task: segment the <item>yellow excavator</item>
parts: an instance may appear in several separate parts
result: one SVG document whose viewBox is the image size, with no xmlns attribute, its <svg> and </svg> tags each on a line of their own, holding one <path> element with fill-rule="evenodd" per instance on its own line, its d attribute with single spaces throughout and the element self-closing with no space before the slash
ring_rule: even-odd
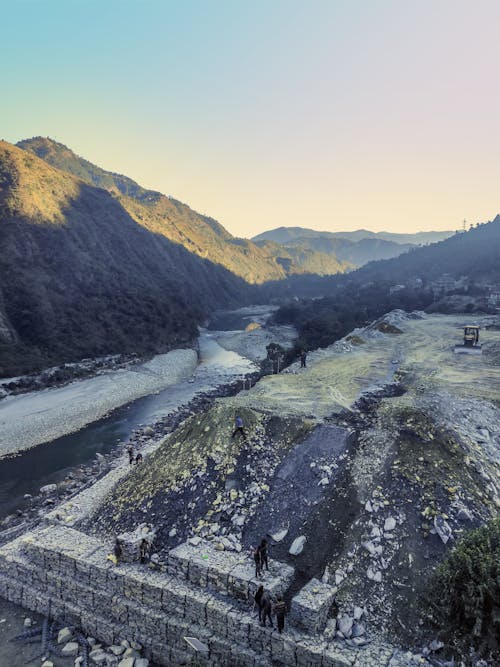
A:
<svg viewBox="0 0 500 667">
<path fill-rule="evenodd" d="M 460 344 L 455 345 L 454 350 L 455 354 L 482 354 L 482 348 L 479 342 L 479 326 L 475 325 L 468 325 L 463 327 L 464 334 L 463 339 L 463 344 L 459 345 Z"/>
</svg>

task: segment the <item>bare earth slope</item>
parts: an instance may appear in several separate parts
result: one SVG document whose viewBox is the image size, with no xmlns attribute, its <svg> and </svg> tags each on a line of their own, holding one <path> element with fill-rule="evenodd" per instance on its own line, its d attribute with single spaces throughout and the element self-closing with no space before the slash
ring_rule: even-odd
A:
<svg viewBox="0 0 500 667">
<path fill-rule="evenodd" d="M 286 597 L 290 599 L 311 577 L 318 577 L 336 587 L 339 616 L 352 617 L 356 606 L 366 610 L 362 636 L 410 646 L 422 641 L 419 622 L 424 616 L 420 597 L 433 568 L 464 531 L 476 526 L 499 511 L 500 501 L 498 492 L 500 448 L 500 330 L 487 328 L 495 317 L 478 318 L 483 331 L 483 356 L 453 355 L 452 346 L 460 340 L 461 317 L 402 313 L 396 310 L 375 323 L 308 357 L 308 368 L 263 378 L 255 387 L 232 398 L 221 399 L 207 412 L 190 417 L 109 495 L 87 528 L 104 536 L 148 520 L 159 529 L 158 555 L 164 559 L 168 550 L 193 535 L 207 538 L 222 549 L 247 549 L 264 535 L 288 530 L 284 538 L 271 546 L 271 557 L 295 565 L 295 575 Z M 231 437 L 234 415 L 242 415 L 248 435 L 246 440 Z M 299 534 L 307 538 L 302 553 L 292 557 L 287 550 Z M 319 642 L 332 641 L 328 628 Z"/>
</svg>

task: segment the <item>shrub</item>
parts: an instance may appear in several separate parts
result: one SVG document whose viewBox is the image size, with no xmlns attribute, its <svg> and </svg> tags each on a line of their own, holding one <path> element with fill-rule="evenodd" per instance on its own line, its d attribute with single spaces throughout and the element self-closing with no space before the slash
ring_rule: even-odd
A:
<svg viewBox="0 0 500 667">
<path fill-rule="evenodd" d="M 431 601 L 436 622 L 450 634 L 453 642 L 462 656 L 468 654 L 469 648 L 473 647 L 479 654 L 485 657 L 489 654 L 495 654 L 498 658 L 500 643 L 500 518 L 496 517 L 478 529 L 470 531 L 461 539 L 445 561 L 437 568 L 432 584 Z"/>
</svg>

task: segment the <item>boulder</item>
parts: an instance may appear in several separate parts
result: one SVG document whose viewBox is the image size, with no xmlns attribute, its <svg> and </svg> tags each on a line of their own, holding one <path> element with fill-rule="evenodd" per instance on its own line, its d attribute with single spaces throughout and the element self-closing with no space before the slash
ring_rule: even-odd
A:
<svg viewBox="0 0 500 667">
<path fill-rule="evenodd" d="M 337 625 L 338 629 L 342 634 L 346 638 L 350 638 L 351 636 L 353 624 L 353 620 L 348 614 L 344 614 L 339 618 L 337 620 Z"/>
<path fill-rule="evenodd" d="M 44 495 L 51 495 L 57 493 L 57 485 L 55 484 L 49 484 L 44 486 L 43 485 L 40 489 L 40 493 Z"/>
<path fill-rule="evenodd" d="M 396 521 L 393 517 L 389 517 L 385 520 L 384 527 L 384 532 L 389 532 L 393 530 L 396 526 Z"/>
<path fill-rule="evenodd" d="M 64 627 L 59 631 L 58 636 L 57 643 L 60 644 L 64 644 L 69 642 L 73 637 L 73 633 L 71 629 L 67 627 Z"/>
<path fill-rule="evenodd" d="M 78 654 L 79 650 L 79 646 L 78 642 L 69 642 L 63 646 L 61 650 L 61 654 L 68 657 L 76 657 Z"/>
<path fill-rule="evenodd" d="M 354 620 L 359 621 L 362 617 L 364 613 L 364 609 L 358 606 L 355 606 L 354 609 L 353 614 Z"/>
<path fill-rule="evenodd" d="M 352 628 L 352 637 L 359 637 L 365 634 L 365 627 L 362 623 L 356 622 L 354 622 Z"/>
<path fill-rule="evenodd" d="M 289 552 L 292 555 L 297 555 L 301 553 L 305 544 L 306 540 L 306 536 L 300 536 L 296 538 L 295 539 L 290 547 Z"/>
<path fill-rule="evenodd" d="M 118 663 L 118 667 L 134 667 L 135 661 L 135 657 L 127 657 L 122 660 Z"/>
<path fill-rule="evenodd" d="M 436 515 L 434 518 L 434 526 L 437 533 L 441 539 L 444 544 L 446 544 L 452 535 L 452 529 L 446 521 L 442 516 Z"/>
</svg>

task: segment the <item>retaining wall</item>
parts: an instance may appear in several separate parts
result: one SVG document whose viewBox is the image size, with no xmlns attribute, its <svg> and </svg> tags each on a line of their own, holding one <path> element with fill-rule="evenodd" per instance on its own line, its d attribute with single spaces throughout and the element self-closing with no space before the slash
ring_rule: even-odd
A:
<svg viewBox="0 0 500 667">
<path fill-rule="evenodd" d="M 232 553 L 216 552 L 207 543 L 198 547 L 183 545 L 172 551 L 167 564 L 167 572 L 156 572 L 143 565 L 115 565 L 107 559 L 111 546 L 69 527 L 49 525 L 25 534 L 0 548 L 0 595 L 31 610 L 47 615 L 51 604 L 51 614 L 81 627 L 83 631 L 108 644 L 127 639 L 140 642 L 151 659 L 162 665 L 203 665 L 209 667 L 270 667 L 281 664 L 287 667 L 376 667 L 388 664 L 393 650 L 384 646 L 372 646 L 359 650 L 347 649 L 335 643 L 328 643 L 322 635 L 316 637 L 289 627 L 282 636 L 272 629 L 261 627 L 249 602 L 259 581 L 255 580 L 250 559 Z M 293 568 L 275 563 L 269 577 L 263 583 L 277 592 L 285 589 L 293 576 Z M 196 654 L 185 643 L 184 636 L 193 636 L 208 645 L 208 655 Z"/>
</svg>

